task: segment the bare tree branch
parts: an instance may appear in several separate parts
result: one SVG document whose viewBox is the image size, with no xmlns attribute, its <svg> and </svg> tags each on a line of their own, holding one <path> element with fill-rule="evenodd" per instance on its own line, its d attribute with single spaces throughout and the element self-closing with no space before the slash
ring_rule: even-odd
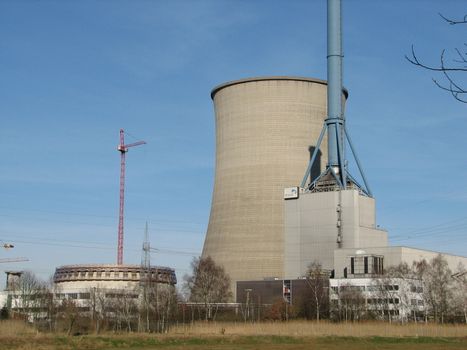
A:
<svg viewBox="0 0 467 350">
<path fill-rule="evenodd" d="M 415 52 L 413 44 L 411 48 L 412 54 L 411 58 L 410 56 L 405 55 L 405 57 L 410 63 L 428 70 L 435 71 L 443 72 L 448 71 L 463 71 L 467 72 L 467 67 L 463 68 L 464 67 L 446 67 L 444 64 L 438 67 L 436 66 L 432 66 L 425 64 L 421 63 L 416 54 L 415 53 Z M 443 49 L 440 56 L 444 58 L 445 51 L 447 50 Z"/>
<path fill-rule="evenodd" d="M 463 63 L 467 63 L 466 57 L 464 55 L 466 54 L 462 54 L 459 49 L 455 48 L 456 52 L 457 52 L 459 57 L 460 57 L 460 60 L 453 60 L 454 62 Z"/>
<path fill-rule="evenodd" d="M 462 24 L 466 24 L 467 22 L 467 15 L 464 16 L 463 19 L 464 20 L 456 21 L 449 19 L 440 13 L 438 13 L 440 17 L 444 19 L 445 21 L 451 25 Z"/>
<path fill-rule="evenodd" d="M 441 83 L 437 79 L 433 78 L 432 79 L 435 85 L 442 90 L 449 92 L 453 97 L 456 100 L 463 103 L 467 103 L 467 87 L 463 87 L 458 81 L 457 76 L 454 78 L 455 73 L 467 72 L 467 52 L 462 52 L 457 48 L 454 49 L 457 58 L 452 58 L 452 65 L 446 63 L 446 49 L 442 49 L 440 56 L 440 66 L 429 65 L 421 62 L 415 51 L 413 44 L 411 47 L 411 56 L 405 55 L 405 58 L 412 64 L 427 70 L 442 73 L 446 81 L 445 83 Z M 467 24 L 467 15 L 464 16 L 462 20 L 453 20 L 446 17 L 439 13 L 439 16 L 445 21 L 451 25 L 463 24 Z M 466 42 L 463 46 L 467 46 Z"/>
</svg>

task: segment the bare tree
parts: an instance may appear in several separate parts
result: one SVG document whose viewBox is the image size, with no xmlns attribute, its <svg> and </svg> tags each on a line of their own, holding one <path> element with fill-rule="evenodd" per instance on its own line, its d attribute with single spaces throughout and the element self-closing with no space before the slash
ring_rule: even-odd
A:
<svg viewBox="0 0 467 350">
<path fill-rule="evenodd" d="M 306 275 L 306 281 L 311 291 L 314 304 L 314 308 L 315 312 L 316 320 L 319 321 L 323 312 L 328 309 L 329 303 L 329 276 L 327 272 L 323 270 L 321 265 L 318 261 L 313 261 L 308 267 Z"/>
<path fill-rule="evenodd" d="M 445 258 L 440 254 L 428 263 L 425 259 L 414 263 L 414 270 L 416 277 L 420 280 L 423 285 L 423 296 L 425 304 L 425 320 L 428 321 L 428 316 L 432 316 L 435 321 L 443 323 L 450 311 L 450 304 L 453 300 L 452 287 L 453 280 L 451 271 Z"/>
<path fill-rule="evenodd" d="M 168 331 L 171 319 L 175 317 L 177 302 L 177 296 L 175 288 L 167 285 L 164 285 L 159 287 L 155 300 L 154 298 L 155 306 L 155 325 L 157 332 L 164 333 Z"/>
<path fill-rule="evenodd" d="M 452 308 L 458 312 L 461 312 L 465 323 L 467 323 L 467 271 L 464 266 L 460 263 L 455 274 L 452 275 L 453 279 L 454 279 L 452 289 L 453 300 L 454 308 Z"/>
<path fill-rule="evenodd" d="M 467 72 L 467 52 L 465 51 L 467 47 L 467 43 L 464 43 L 462 49 L 456 48 L 454 49 L 451 57 L 449 57 L 445 48 L 441 51 L 439 64 L 433 65 L 422 63 L 416 53 L 413 44 L 410 57 L 406 55 L 405 58 L 414 65 L 428 70 L 440 73 L 444 77 L 444 81 L 440 81 L 434 78 L 433 81 L 440 89 L 450 92 L 456 100 L 463 103 L 467 103 L 467 87 L 465 83 L 465 74 L 460 75 L 458 74 Z M 453 20 L 447 18 L 441 14 L 438 15 L 450 25 L 467 24 L 467 15 L 460 20 Z M 460 82 L 464 79 L 464 83 Z"/>
<path fill-rule="evenodd" d="M 46 311 L 46 307 L 45 303 L 47 299 L 47 295 L 50 293 L 45 283 L 41 281 L 30 271 L 25 271 L 21 276 L 13 292 L 12 311 L 20 314 L 32 321 L 43 315 Z"/>
<path fill-rule="evenodd" d="M 449 302 L 452 298 L 450 285 L 452 282 L 452 273 L 448 266 L 447 261 L 440 254 L 430 261 L 430 268 L 428 272 L 429 277 L 428 284 L 429 301 L 435 320 L 443 324 L 445 316 L 449 313 Z"/>
<path fill-rule="evenodd" d="M 59 292 L 59 288 L 55 285 L 52 278 L 50 278 L 47 284 L 44 283 L 43 291 L 41 299 L 41 307 L 44 311 L 45 319 L 47 323 L 47 327 L 49 331 L 56 331 L 56 321 L 58 312 L 58 308 L 59 304 L 55 295 Z"/>
<path fill-rule="evenodd" d="M 80 312 L 78 307 L 76 304 L 75 300 L 69 299 L 64 299 L 61 304 L 59 308 L 59 316 L 63 321 L 68 335 L 72 334 L 75 326 L 80 316 Z"/>
<path fill-rule="evenodd" d="M 295 318 L 297 314 L 297 310 L 294 306 L 290 304 L 281 297 L 277 299 L 270 305 L 266 307 L 265 314 L 265 319 L 275 321 L 287 321 L 292 318 Z"/>
<path fill-rule="evenodd" d="M 190 293 L 190 301 L 200 303 L 204 306 L 205 318 L 207 320 L 211 320 L 216 316 L 213 313 L 214 307 L 218 310 L 215 304 L 218 303 L 227 302 L 231 296 L 230 287 L 230 278 L 221 266 L 215 264 L 215 263 L 211 257 L 205 258 L 194 258 L 191 264 L 192 272 L 192 276 L 185 276 L 185 280 L 186 286 Z"/>
<path fill-rule="evenodd" d="M 365 298 L 361 289 L 361 287 L 348 284 L 344 284 L 339 286 L 337 291 L 338 297 L 337 303 L 334 306 L 332 312 L 335 318 L 342 321 L 348 321 L 350 320 L 355 321 L 360 320 L 364 317 L 365 309 L 366 311 L 365 302 Z"/>
<path fill-rule="evenodd" d="M 91 325 L 97 335 L 101 330 L 103 317 L 105 310 L 106 305 L 105 298 L 105 291 L 98 287 L 93 287 L 88 289 L 89 297 L 90 298 L 86 301 L 86 305 L 89 309 L 89 313 Z"/>
<path fill-rule="evenodd" d="M 133 324 L 138 314 L 137 309 L 137 301 L 138 295 L 134 290 L 128 289 L 130 290 L 122 290 L 112 294 L 112 309 L 114 313 L 115 317 L 115 330 L 119 331 L 125 329 L 130 333 L 133 329 Z"/>
<path fill-rule="evenodd" d="M 398 288 L 397 295 L 399 303 L 395 305 L 395 308 L 401 312 L 401 321 L 407 321 L 412 318 L 416 322 L 418 313 L 420 309 L 419 301 L 420 293 L 422 290 L 420 281 L 417 279 L 413 270 L 407 263 L 403 262 L 396 266 L 389 267 L 387 270 L 387 274 L 397 281 Z"/>
<path fill-rule="evenodd" d="M 390 278 L 384 277 L 372 280 L 372 285 L 371 287 L 374 291 L 373 297 L 368 300 L 368 303 L 372 305 L 373 310 L 371 311 L 375 312 L 379 319 L 383 319 L 384 320 L 387 315 L 387 320 L 391 323 L 390 306 L 390 299 L 392 299 L 392 288 L 391 291 L 387 288 L 390 284 L 392 287 L 392 282 Z"/>
</svg>

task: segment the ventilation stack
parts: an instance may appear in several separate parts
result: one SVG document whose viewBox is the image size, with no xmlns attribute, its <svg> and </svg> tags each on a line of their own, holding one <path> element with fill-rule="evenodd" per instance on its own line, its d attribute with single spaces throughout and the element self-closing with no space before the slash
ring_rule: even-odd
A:
<svg viewBox="0 0 467 350">
<path fill-rule="evenodd" d="M 342 66 L 343 56 L 342 47 L 341 0 L 328 0 L 327 47 L 327 73 L 328 77 L 327 96 L 327 107 L 328 113 L 303 179 L 300 188 L 287 188 L 284 193 L 285 204 L 284 259 L 285 278 L 299 278 L 305 275 L 308 265 L 313 262 L 319 262 L 325 270 L 334 270 L 334 250 L 342 248 L 375 247 L 387 245 L 387 232 L 376 227 L 375 203 L 369 186 L 345 125 L 345 117 L 342 102 Z M 311 171 L 317 158 L 316 157 L 327 135 L 328 160 L 325 168 L 318 176 L 314 176 Z M 349 171 L 345 150 L 348 144 L 362 180 L 362 185 Z"/>
</svg>

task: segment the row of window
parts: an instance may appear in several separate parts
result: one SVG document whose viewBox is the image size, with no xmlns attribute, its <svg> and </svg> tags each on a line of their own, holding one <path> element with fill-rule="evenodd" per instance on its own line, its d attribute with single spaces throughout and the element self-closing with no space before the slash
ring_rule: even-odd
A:
<svg viewBox="0 0 467 350">
<path fill-rule="evenodd" d="M 131 275 L 132 278 L 138 278 L 138 273 L 134 272 L 130 274 L 129 272 L 108 271 L 102 272 L 103 271 L 92 272 L 88 272 L 83 271 L 79 272 L 61 273 L 60 276 L 62 278 L 91 278 L 96 277 L 94 278 L 109 277 L 120 277 L 127 278 Z"/>
<path fill-rule="evenodd" d="M 366 291 L 370 292 L 387 291 L 398 291 L 399 289 L 399 285 L 395 284 L 387 284 L 383 285 L 376 285 L 362 286 L 346 285 L 338 287 L 336 286 L 331 287 L 331 290 L 337 294 L 340 288 L 340 291 Z"/>
<path fill-rule="evenodd" d="M 88 278 L 121 278 L 126 279 L 131 277 L 133 279 L 140 279 L 140 273 L 132 272 L 133 273 L 125 272 L 113 271 L 109 271 L 101 272 L 103 271 L 91 272 L 82 271 L 80 272 L 60 273 L 58 278 L 65 279 Z M 151 278 L 160 280 L 164 279 L 164 275 L 160 273 L 158 274 L 152 272 Z"/>
<path fill-rule="evenodd" d="M 379 305 L 384 304 L 382 305 L 389 304 L 399 304 L 400 301 L 399 298 L 368 298 L 367 300 L 367 304 L 374 304 Z"/>
<path fill-rule="evenodd" d="M 411 306 L 424 306 L 424 301 L 419 299 L 411 299 Z"/>
<path fill-rule="evenodd" d="M 55 296 L 55 298 L 60 300 L 67 299 L 90 299 L 90 293 L 56 293 Z"/>
<path fill-rule="evenodd" d="M 362 274 L 374 274 L 379 275 L 383 274 L 384 267 L 383 264 L 383 256 L 356 256 L 350 258 L 350 273 L 355 275 Z"/>
<path fill-rule="evenodd" d="M 17 294 L 13 294 L 10 296 L 14 299 L 18 299 L 21 298 L 27 300 L 40 300 L 46 298 L 46 294 L 38 293 L 32 293 L 30 294 L 19 295 Z"/>
<path fill-rule="evenodd" d="M 354 286 L 350 285 L 337 287 L 338 286 L 335 286 L 331 287 L 331 290 L 336 293 L 337 293 L 340 287 L 341 290 L 364 291 L 372 292 L 385 291 L 399 291 L 399 287 L 400 288 L 398 284 L 385 284 L 383 285 L 378 285 L 358 286 Z M 410 285 L 410 292 L 415 293 L 423 293 L 423 288 L 422 286 Z"/>
<path fill-rule="evenodd" d="M 82 299 L 87 300 L 91 298 L 91 294 L 89 292 L 85 292 L 83 293 L 57 293 L 55 294 L 55 298 L 60 300 L 69 299 L 75 300 L 76 299 Z M 116 298 L 123 297 L 127 298 L 136 299 L 138 298 L 138 294 L 120 293 L 106 293 L 104 298 Z"/>
<path fill-rule="evenodd" d="M 410 290 L 411 292 L 418 293 L 423 293 L 423 287 L 419 286 L 411 285 Z"/>
</svg>

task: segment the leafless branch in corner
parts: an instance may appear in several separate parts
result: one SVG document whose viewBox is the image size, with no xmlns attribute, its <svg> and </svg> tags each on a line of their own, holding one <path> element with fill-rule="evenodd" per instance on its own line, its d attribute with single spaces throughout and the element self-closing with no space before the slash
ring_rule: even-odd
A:
<svg viewBox="0 0 467 350">
<path fill-rule="evenodd" d="M 464 24 L 466 24 L 467 22 L 467 15 L 464 16 L 462 20 L 456 21 L 450 19 L 446 17 L 440 13 L 438 13 L 440 17 L 444 19 L 445 21 L 451 25 Z"/>
<path fill-rule="evenodd" d="M 452 58 L 451 65 L 446 63 L 445 57 L 447 53 L 445 49 L 442 50 L 440 56 L 440 65 L 429 65 L 421 62 L 415 51 L 413 44 L 411 50 L 411 56 L 405 55 L 405 58 L 412 64 L 427 70 L 442 73 L 445 79 L 444 83 L 439 82 L 436 78 L 431 79 L 437 87 L 443 90 L 450 92 L 453 97 L 458 101 L 463 103 L 467 103 L 467 88 L 460 85 L 452 76 L 457 72 L 467 72 L 467 52 L 463 52 L 457 48 L 454 49 L 456 58 Z M 467 24 L 467 15 L 464 16 L 462 20 L 452 20 L 439 13 L 439 16 L 450 25 Z M 467 42 L 463 45 L 467 47 Z"/>
<path fill-rule="evenodd" d="M 410 63 L 428 70 L 435 71 L 443 72 L 448 71 L 466 71 L 467 73 L 467 67 L 448 67 L 443 64 L 442 66 L 432 66 L 425 64 L 421 62 L 420 61 L 417 56 L 414 49 L 414 47 L 412 44 L 411 50 L 412 54 L 411 57 L 405 55 L 405 57 Z M 441 53 L 442 61 L 445 54 L 446 49 L 443 49 Z M 467 61 L 465 57 L 464 56 L 462 61 L 467 63 Z M 460 51 L 456 49 L 459 53 L 460 53 Z"/>
</svg>

